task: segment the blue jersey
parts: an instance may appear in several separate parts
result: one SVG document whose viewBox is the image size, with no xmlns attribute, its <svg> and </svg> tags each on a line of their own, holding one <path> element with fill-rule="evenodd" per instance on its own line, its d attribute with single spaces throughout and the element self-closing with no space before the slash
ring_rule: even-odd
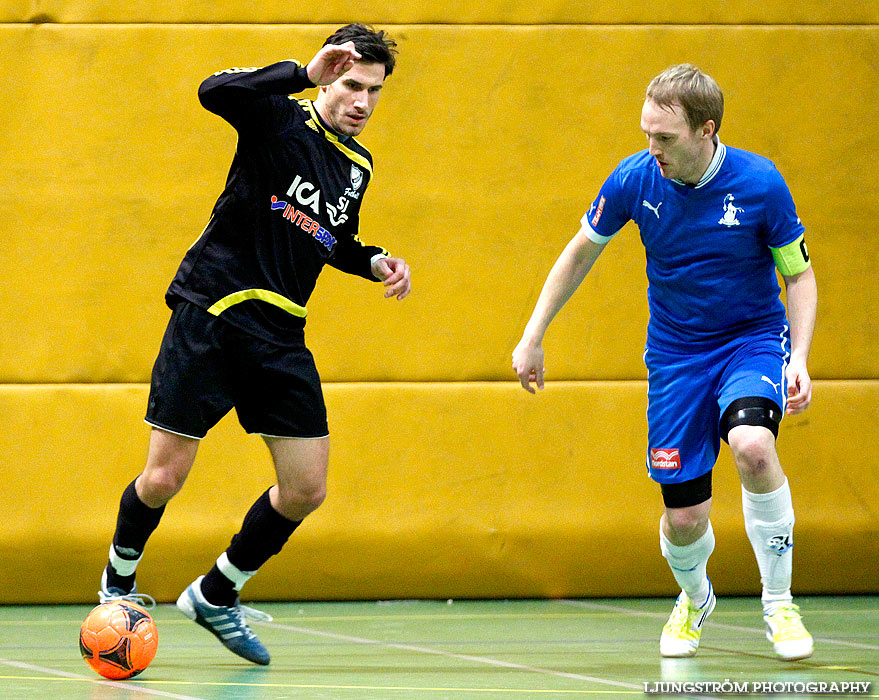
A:
<svg viewBox="0 0 879 700">
<path fill-rule="evenodd" d="M 678 349 L 714 348 L 737 336 L 781 328 L 785 321 L 771 248 L 780 248 L 797 240 L 804 233 L 788 188 L 774 164 L 766 158 L 717 142 L 716 154 L 701 181 L 695 187 L 664 178 L 655 160 L 646 150 L 624 159 L 607 179 L 588 213 L 582 218 L 582 232 L 596 243 L 605 243 L 631 219 L 638 225 L 646 252 L 650 319 L 647 338 L 648 347 Z"/>
</svg>

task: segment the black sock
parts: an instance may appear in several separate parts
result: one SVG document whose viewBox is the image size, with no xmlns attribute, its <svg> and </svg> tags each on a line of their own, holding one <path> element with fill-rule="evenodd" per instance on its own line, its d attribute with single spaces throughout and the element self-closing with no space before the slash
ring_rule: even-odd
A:
<svg viewBox="0 0 879 700">
<path fill-rule="evenodd" d="M 272 556 L 280 552 L 286 542 L 301 522 L 289 520 L 276 511 L 271 504 L 268 489 L 256 501 L 245 516 L 241 530 L 234 536 L 226 552 L 229 562 L 242 571 L 256 571 Z M 235 603 L 237 596 L 233 582 L 223 574 L 215 564 L 202 581 L 202 592 L 208 602 L 214 605 L 230 606 Z"/>
<path fill-rule="evenodd" d="M 136 478 L 125 489 L 121 498 L 113 544 L 116 554 L 122 559 L 137 560 L 141 555 L 148 539 L 159 523 L 166 506 L 151 508 L 142 502 L 138 496 L 135 487 Z M 111 565 L 107 565 L 107 586 L 129 591 L 134 587 L 135 575 L 120 576 Z"/>
</svg>

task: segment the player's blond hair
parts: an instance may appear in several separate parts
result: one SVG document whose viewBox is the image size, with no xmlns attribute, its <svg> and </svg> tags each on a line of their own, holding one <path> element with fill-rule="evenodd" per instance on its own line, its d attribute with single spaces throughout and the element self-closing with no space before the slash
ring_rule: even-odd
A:
<svg viewBox="0 0 879 700">
<path fill-rule="evenodd" d="M 724 102 L 722 91 L 715 80 L 692 64 L 680 64 L 667 69 L 653 79 L 647 87 L 646 98 L 661 107 L 670 108 L 679 104 L 684 112 L 687 121 L 692 130 L 696 130 L 709 120 L 713 120 L 716 134 L 719 130 L 723 116 Z"/>
</svg>

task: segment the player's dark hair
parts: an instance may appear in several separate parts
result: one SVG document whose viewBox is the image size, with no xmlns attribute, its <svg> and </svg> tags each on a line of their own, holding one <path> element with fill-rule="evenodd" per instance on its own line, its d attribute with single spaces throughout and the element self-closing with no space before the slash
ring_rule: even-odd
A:
<svg viewBox="0 0 879 700">
<path fill-rule="evenodd" d="M 385 30 L 375 30 L 371 27 L 360 23 L 351 23 L 340 28 L 325 40 L 324 46 L 330 44 L 339 45 L 351 40 L 362 57 L 360 61 L 364 63 L 380 63 L 385 65 L 385 77 L 389 76 L 393 71 L 396 62 L 397 44 Z"/>
<path fill-rule="evenodd" d="M 724 101 L 722 91 L 715 80 L 691 64 L 680 64 L 667 69 L 653 79 L 647 89 L 646 98 L 661 107 L 670 108 L 679 104 L 683 110 L 688 124 L 692 130 L 696 130 L 709 120 L 713 120 L 715 127 L 715 134 L 719 131 L 723 115 Z"/>
</svg>

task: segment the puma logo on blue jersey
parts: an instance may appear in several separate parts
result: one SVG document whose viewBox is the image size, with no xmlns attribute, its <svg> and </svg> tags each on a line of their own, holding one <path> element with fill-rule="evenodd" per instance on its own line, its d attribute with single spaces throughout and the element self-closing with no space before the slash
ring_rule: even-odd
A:
<svg viewBox="0 0 879 700">
<path fill-rule="evenodd" d="M 776 393 L 778 393 L 780 385 L 780 383 L 777 384 L 770 379 L 764 375 L 762 377 L 761 375 L 761 380 L 765 381 L 771 384 L 773 387 Z"/>
<path fill-rule="evenodd" d="M 661 200 L 655 207 L 646 200 L 643 200 L 641 205 L 649 209 L 656 215 L 657 219 L 660 219 L 659 212 L 659 208 L 663 203 Z"/>
</svg>

